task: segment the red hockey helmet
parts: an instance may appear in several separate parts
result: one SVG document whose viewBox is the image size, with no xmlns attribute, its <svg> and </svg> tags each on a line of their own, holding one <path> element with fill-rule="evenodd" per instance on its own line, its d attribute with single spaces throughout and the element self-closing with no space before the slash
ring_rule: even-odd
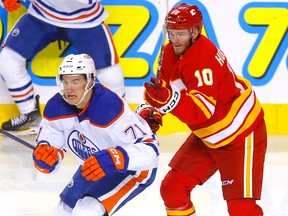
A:
<svg viewBox="0 0 288 216">
<path fill-rule="evenodd" d="M 181 5 L 176 6 L 170 10 L 170 11 L 167 15 L 165 20 L 166 28 L 169 29 L 190 29 L 194 27 L 199 26 L 199 30 L 201 30 L 203 23 L 203 19 L 202 14 L 198 7 L 195 5 L 190 5 L 185 3 L 179 4 Z"/>
</svg>

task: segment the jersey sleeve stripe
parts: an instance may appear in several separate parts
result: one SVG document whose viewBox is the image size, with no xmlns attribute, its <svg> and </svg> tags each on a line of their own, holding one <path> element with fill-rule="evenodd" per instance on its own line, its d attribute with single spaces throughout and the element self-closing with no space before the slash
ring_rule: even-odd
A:
<svg viewBox="0 0 288 216">
<path fill-rule="evenodd" d="M 192 94 L 188 94 L 192 97 L 193 100 L 196 104 L 203 112 L 207 119 L 209 119 L 213 114 L 215 110 L 215 105 L 212 100 L 209 100 L 209 98 L 201 93 L 196 91 L 196 92 L 191 91 Z"/>
<path fill-rule="evenodd" d="M 251 86 L 248 82 L 246 84 L 248 88 L 242 94 L 238 99 L 236 99 L 232 106 L 230 111 L 230 115 L 227 116 L 222 120 L 208 127 L 201 129 L 193 131 L 197 136 L 201 137 L 208 146 L 212 148 L 215 148 L 223 146 L 227 144 L 233 140 L 242 133 L 248 128 L 252 126 L 254 122 L 261 114 L 262 109 L 260 103 L 257 99 L 253 90 Z"/>
</svg>

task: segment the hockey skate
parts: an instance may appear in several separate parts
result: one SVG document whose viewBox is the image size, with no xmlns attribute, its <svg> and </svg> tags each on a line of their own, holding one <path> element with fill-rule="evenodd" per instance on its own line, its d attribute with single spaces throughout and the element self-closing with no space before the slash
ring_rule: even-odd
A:
<svg viewBox="0 0 288 216">
<path fill-rule="evenodd" d="M 41 116 L 39 106 L 39 95 L 36 95 L 35 99 L 36 101 L 36 105 L 35 109 L 31 112 L 26 114 L 21 114 L 18 116 L 10 119 L 2 124 L 2 129 L 8 131 L 21 131 L 26 132 L 24 131 L 36 130 L 33 128 L 37 127 L 37 129 L 41 120 Z M 32 132 L 28 132 L 31 134 Z M 33 133 L 37 133 L 35 132 L 33 132 Z"/>
</svg>

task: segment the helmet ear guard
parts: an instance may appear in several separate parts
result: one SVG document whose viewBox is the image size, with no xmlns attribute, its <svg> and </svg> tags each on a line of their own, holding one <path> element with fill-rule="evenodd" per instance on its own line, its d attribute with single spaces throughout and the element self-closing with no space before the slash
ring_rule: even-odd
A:
<svg viewBox="0 0 288 216">
<path fill-rule="evenodd" d="M 174 29 L 178 30 L 185 29 L 191 29 L 195 27 L 198 27 L 200 32 L 201 31 L 203 24 L 203 17 L 201 12 L 197 6 L 195 5 L 191 5 L 184 3 L 181 4 L 171 9 L 167 15 L 165 20 L 165 24 L 167 29 Z"/>
</svg>

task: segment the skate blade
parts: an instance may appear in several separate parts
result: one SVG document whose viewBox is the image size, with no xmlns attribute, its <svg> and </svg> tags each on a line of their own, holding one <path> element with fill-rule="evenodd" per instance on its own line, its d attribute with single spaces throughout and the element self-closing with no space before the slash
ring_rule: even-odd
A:
<svg viewBox="0 0 288 216">
<path fill-rule="evenodd" d="M 29 127 L 28 127 L 21 129 L 17 131 L 10 131 L 8 132 L 16 136 L 23 136 L 36 135 L 38 133 L 39 127 L 35 127 L 31 126 Z"/>
</svg>

